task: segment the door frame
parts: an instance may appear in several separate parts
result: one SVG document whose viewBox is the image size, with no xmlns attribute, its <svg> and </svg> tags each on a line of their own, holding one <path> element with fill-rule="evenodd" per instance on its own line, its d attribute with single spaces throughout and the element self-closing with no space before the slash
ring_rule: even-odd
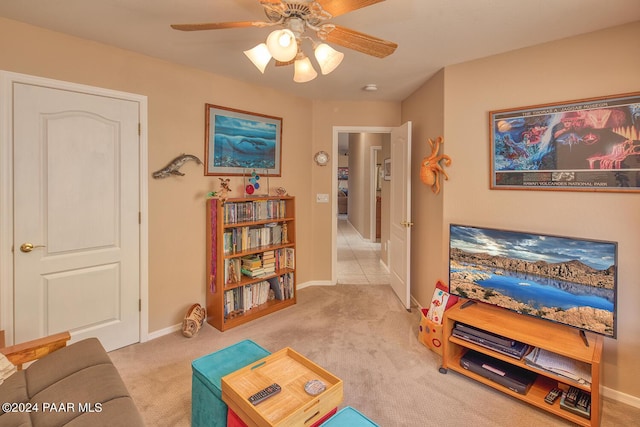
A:
<svg viewBox="0 0 640 427">
<path fill-rule="evenodd" d="M 13 90 L 13 84 L 20 83 L 131 101 L 139 103 L 139 164 L 140 248 L 139 258 L 140 266 L 139 288 L 140 292 L 139 330 L 140 342 L 148 341 L 148 205 L 148 112 L 146 96 L 85 85 L 0 70 L 0 328 L 5 330 L 6 345 L 13 344 L 14 315 L 13 304 L 14 294 L 13 241 L 14 213 L 13 198 Z"/>
<path fill-rule="evenodd" d="M 377 190 L 376 185 L 378 177 L 377 176 L 377 160 L 383 148 L 382 146 L 370 146 L 370 157 L 369 161 L 370 165 L 370 178 L 369 182 L 370 184 L 369 188 L 370 196 L 370 213 L 369 217 L 370 223 L 369 240 L 374 243 L 377 241 L 376 234 L 376 212 Z"/>
<path fill-rule="evenodd" d="M 331 163 L 332 167 L 331 211 L 332 213 L 332 262 L 332 278 L 331 280 L 333 285 L 337 285 L 337 267 L 338 263 L 337 246 L 337 217 L 338 213 L 337 204 L 337 196 L 338 180 L 337 176 L 338 170 L 338 155 L 339 133 L 378 133 L 391 134 L 393 127 L 379 127 L 357 126 L 333 126 L 333 138 L 332 159 L 337 159 Z"/>
</svg>

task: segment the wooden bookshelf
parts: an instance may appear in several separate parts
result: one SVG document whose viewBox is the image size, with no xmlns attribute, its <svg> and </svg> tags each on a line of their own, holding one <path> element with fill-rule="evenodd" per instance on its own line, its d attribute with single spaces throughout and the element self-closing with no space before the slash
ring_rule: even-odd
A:
<svg viewBox="0 0 640 427">
<path fill-rule="evenodd" d="M 222 332 L 292 305 L 296 303 L 295 250 L 295 197 L 260 197 L 228 199 L 223 203 L 218 199 L 207 199 L 207 290 L 206 294 L 207 322 Z M 249 258 L 260 260 L 259 273 L 254 271 L 257 276 L 251 278 L 252 270 L 242 271 L 243 261 Z"/>
<path fill-rule="evenodd" d="M 582 426 L 599 426 L 602 408 L 600 392 L 601 360 L 603 345 L 603 336 L 591 333 L 585 333 L 590 346 L 586 346 L 576 329 L 520 314 L 488 304 L 478 303 L 462 308 L 465 300 L 461 300 L 456 305 L 445 311 L 443 323 L 443 361 L 441 372 L 445 373 L 450 369 L 503 392 L 509 395 Z M 584 384 L 526 364 L 524 360 L 519 360 L 453 336 L 452 332 L 456 322 L 462 323 L 552 352 L 591 365 L 592 384 Z M 508 363 L 537 373 L 537 378 L 526 394 L 520 394 L 504 386 L 463 368 L 460 364 L 460 360 L 469 349 L 486 354 Z M 591 394 L 591 415 L 589 419 L 560 408 L 560 397 L 551 405 L 545 402 L 544 398 L 551 389 L 559 384 L 565 387 L 574 386 Z"/>
</svg>

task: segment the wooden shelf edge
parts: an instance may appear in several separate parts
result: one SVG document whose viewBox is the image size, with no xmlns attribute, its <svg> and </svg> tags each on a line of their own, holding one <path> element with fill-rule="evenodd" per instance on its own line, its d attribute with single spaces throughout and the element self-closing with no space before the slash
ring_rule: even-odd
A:
<svg viewBox="0 0 640 427">
<path fill-rule="evenodd" d="M 240 287 L 249 285 L 267 280 L 273 278 L 283 276 L 289 273 L 295 273 L 295 269 L 286 268 L 275 271 L 275 273 L 259 277 L 253 278 L 248 277 L 250 276 L 243 276 L 240 282 L 225 285 L 224 291 L 232 290 Z"/>
<path fill-rule="evenodd" d="M 569 378 L 563 377 L 528 364 L 522 359 L 513 358 L 491 350 L 468 341 L 452 336 L 448 340 L 457 345 L 465 347 L 490 356 L 496 359 L 504 361 L 512 365 L 520 367 L 552 379 L 553 381 L 566 384 L 570 386 L 574 386 L 585 391 L 589 392 L 593 391 L 590 385 L 582 384 Z"/>
<path fill-rule="evenodd" d="M 258 225 L 262 225 L 275 223 L 288 222 L 292 222 L 296 220 L 291 217 L 281 217 L 279 218 L 275 218 L 258 220 L 254 221 L 247 221 L 232 223 L 224 223 L 223 227 L 224 229 L 231 228 L 249 227 Z"/>
<path fill-rule="evenodd" d="M 223 254 L 224 259 L 232 259 L 260 253 L 267 251 L 280 249 L 287 248 L 291 248 L 295 247 L 295 243 L 286 243 L 282 244 L 263 246 L 249 249 L 244 251 L 231 253 L 227 253 Z"/>
</svg>

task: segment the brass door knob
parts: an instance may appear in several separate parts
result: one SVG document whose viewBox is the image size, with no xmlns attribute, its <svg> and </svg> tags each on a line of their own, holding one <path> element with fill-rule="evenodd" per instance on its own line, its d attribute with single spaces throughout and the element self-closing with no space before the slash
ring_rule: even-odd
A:
<svg viewBox="0 0 640 427">
<path fill-rule="evenodd" d="M 31 252 L 34 248 L 45 247 L 45 245 L 34 245 L 30 243 L 23 243 L 20 247 L 20 249 L 22 252 L 27 253 Z"/>
<path fill-rule="evenodd" d="M 412 227 L 414 225 L 413 222 L 410 222 L 404 221 L 400 223 L 402 224 L 401 225 L 405 227 L 405 228 Z"/>
</svg>

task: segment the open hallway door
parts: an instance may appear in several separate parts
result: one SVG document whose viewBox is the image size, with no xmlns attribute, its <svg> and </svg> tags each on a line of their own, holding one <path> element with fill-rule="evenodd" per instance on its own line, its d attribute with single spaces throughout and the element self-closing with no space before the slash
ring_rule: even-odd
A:
<svg viewBox="0 0 640 427">
<path fill-rule="evenodd" d="M 391 135 L 391 179 L 390 202 L 390 248 L 388 248 L 390 256 L 390 279 L 392 288 L 406 309 L 410 310 L 410 262 L 411 228 L 412 224 L 411 219 L 411 122 L 407 122 L 401 126 L 392 130 Z"/>
</svg>

